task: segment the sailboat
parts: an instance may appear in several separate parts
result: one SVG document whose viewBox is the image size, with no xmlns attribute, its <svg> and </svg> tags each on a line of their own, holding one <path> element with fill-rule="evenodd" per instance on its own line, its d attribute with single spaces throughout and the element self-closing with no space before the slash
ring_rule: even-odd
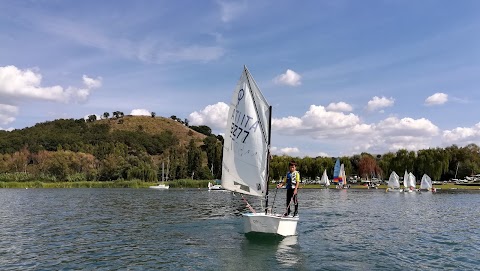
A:
<svg viewBox="0 0 480 271">
<path fill-rule="evenodd" d="M 386 191 L 400 191 L 400 188 L 399 177 L 396 173 L 395 171 L 391 171 L 393 172 L 391 173 L 387 184 L 387 188 Z"/>
<path fill-rule="evenodd" d="M 349 188 L 347 186 L 346 174 L 345 172 L 344 165 L 343 162 L 340 166 L 340 169 L 338 179 L 338 185 L 335 187 L 338 189 L 345 189 Z"/>
<path fill-rule="evenodd" d="M 324 187 L 328 188 L 330 184 L 330 180 L 328 178 L 326 171 L 326 169 L 325 169 L 321 178 L 320 183 L 320 184 L 326 186 Z"/>
<path fill-rule="evenodd" d="M 337 159 L 334 166 L 333 181 L 336 184 L 338 184 L 340 179 L 340 167 L 341 167 L 340 163 L 340 159 L 338 157 Z"/>
<path fill-rule="evenodd" d="M 416 177 L 413 175 L 414 174 L 410 172 L 409 175 L 408 182 L 409 180 L 409 186 L 410 188 L 409 192 L 413 192 L 417 191 L 416 188 Z"/>
<path fill-rule="evenodd" d="M 164 173 L 164 162 L 162 162 L 162 182 L 155 186 L 149 186 L 149 188 L 154 189 L 169 189 L 169 185 L 165 185 L 164 182 L 166 177 Z"/>
<path fill-rule="evenodd" d="M 271 133 L 271 120 L 272 108 L 263 95 L 246 66 L 244 66 L 241 77 L 235 88 L 229 109 L 227 125 L 224 138 L 222 173 L 222 186 L 227 190 L 253 196 L 265 201 L 264 210 L 256 212 L 251 205 L 246 202 L 251 212 L 242 214 L 245 233 L 255 232 L 276 234 L 282 236 L 296 235 L 298 217 L 284 217 L 278 214 L 272 213 L 272 208 L 268 208 L 268 188 Z"/>
<path fill-rule="evenodd" d="M 403 190 L 400 191 L 403 192 L 401 191 L 405 192 L 409 192 L 410 190 L 409 178 L 409 174 L 406 169 L 404 174 L 403 181 L 403 186 L 404 186 Z"/>
<path fill-rule="evenodd" d="M 430 177 L 426 174 L 425 173 L 422 177 L 420 187 L 420 191 L 430 191 L 434 192 L 435 190 L 432 185 L 432 181 Z"/>
<path fill-rule="evenodd" d="M 219 184 L 212 184 L 210 181 L 208 184 L 208 189 L 209 191 L 214 190 L 226 190 Z"/>
</svg>

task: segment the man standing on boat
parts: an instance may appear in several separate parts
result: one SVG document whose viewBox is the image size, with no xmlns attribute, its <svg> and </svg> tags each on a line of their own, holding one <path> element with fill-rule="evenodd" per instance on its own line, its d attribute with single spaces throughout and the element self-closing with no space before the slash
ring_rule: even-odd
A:
<svg viewBox="0 0 480 271">
<path fill-rule="evenodd" d="M 286 200 L 286 204 L 287 208 L 286 212 L 283 216 L 288 216 L 290 213 L 290 206 L 293 200 L 294 207 L 295 207 L 293 216 L 297 216 L 298 212 L 298 201 L 297 197 L 298 189 L 300 182 L 300 174 L 296 169 L 296 163 L 292 160 L 289 164 L 289 172 L 287 172 L 286 176 L 283 182 L 278 184 L 276 188 L 281 188 L 284 184 L 286 187 L 287 193 Z"/>
</svg>

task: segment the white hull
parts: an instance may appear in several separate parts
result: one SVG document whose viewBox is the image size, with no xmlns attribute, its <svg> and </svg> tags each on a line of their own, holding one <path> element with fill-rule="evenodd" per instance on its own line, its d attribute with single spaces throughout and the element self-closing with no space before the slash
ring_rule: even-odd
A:
<svg viewBox="0 0 480 271">
<path fill-rule="evenodd" d="M 212 186 L 211 186 L 207 189 L 212 190 L 226 190 L 220 185 L 214 185 Z"/>
<path fill-rule="evenodd" d="M 408 193 L 412 193 L 420 191 L 416 189 L 415 190 L 405 189 L 404 189 L 400 189 L 400 192 Z"/>
<path fill-rule="evenodd" d="M 208 189 L 211 190 L 225 190 L 225 188 L 224 188 L 220 185 L 219 184 L 215 185 L 213 185 L 210 181 L 208 184 Z"/>
<path fill-rule="evenodd" d="M 243 215 L 244 225 L 244 229 L 245 233 L 253 232 L 266 233 L 277 234 L 283 236 L 291 236 L 296 235 L 296 231 L 297 223 L 299 219 L 298 217 L 283 217 L 279 215 L 266 214 L 262 213 L 248 213 Z"/>
<path fill-rule="evenodd" d="M 149 186 L 149 188 L 154 189 L 169 189 L 169 186 L 168 185 L 160 184 L 161 185 L 153 186 Z"/>
</svg>

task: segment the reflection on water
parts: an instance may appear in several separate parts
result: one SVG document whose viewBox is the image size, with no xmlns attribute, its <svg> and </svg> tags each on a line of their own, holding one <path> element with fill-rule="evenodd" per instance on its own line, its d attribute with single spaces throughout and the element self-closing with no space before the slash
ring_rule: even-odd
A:
<svg viewBox="0 0 480 271">
<path fill-rule="evenodd" d="M 299 247 L 297 246 L 298 240 L 298 236 L 288 236 L 279 242 L 277 249 L 276 256 L 277 261 L 283 266 L 288 267 L 292 267 L 296 266 L 299 262 L 301 256 Z"/>
<path fill-rule="evenodd" d="M 284 238 L 268 235 L 244 234 L 241 213 L 248 211 L 240 196 L 235 196 L 228 192 L 202 190 L 172 189 L 161 191 L 146 189 L 0 189 L 0 270 L 233 270 L 438 270 L 473 270 L 480 266 L 480 230 L 477 219 L 480 215 L 480 193 L 441 191 L 437 193 L 386 193 L 381 190 L 301 190 L 299 194 L 299 210 L 298 235 Z M 278 191 L 275 209 L 285 208 L 285 193 Z M 246 198 L 257 210 L 261 210 L 259 202 L 254 198 Z"/>
<path fill-rule="evenodd" d="M 272 265 L 271 260 L 275 259 L 279 266 L 288 268 L 297 267 L 301 260 L 300 248 L 298 245 L 298 236 L 292 236 L 284 237 L 276 235 L 250 232 L 250 233 L 245 234 L 245 241 L 242 246 L 243 259 L 248 259 L 251 263 L 249 267 L 255 270 L 259 270 L 264 268 L 268 268 Z"/>
</svg>

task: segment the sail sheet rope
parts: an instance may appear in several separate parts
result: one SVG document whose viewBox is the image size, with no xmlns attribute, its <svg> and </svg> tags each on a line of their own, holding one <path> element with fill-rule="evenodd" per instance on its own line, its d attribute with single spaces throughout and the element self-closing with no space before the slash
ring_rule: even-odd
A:
<svg viewBox="0 0 480 271">
<path fill-rule="evenodd" d="M 250 210 L 251 212 L 255 214 L 256 213 L 254 209 L 253 208 L 244 197 L 242 194 L 242 199 L 245 201 L 246 205 Z"/>
</svg>

